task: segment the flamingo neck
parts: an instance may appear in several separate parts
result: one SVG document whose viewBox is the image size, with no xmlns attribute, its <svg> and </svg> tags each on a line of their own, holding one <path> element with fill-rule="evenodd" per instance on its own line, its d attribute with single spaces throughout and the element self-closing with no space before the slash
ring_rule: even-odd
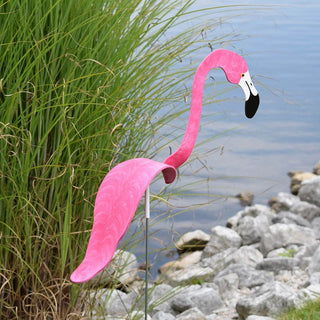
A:
<svg viewBox="0 0 320 320">
<path fill-rule="evenodd" d="M 234 79 L 230 79 L 230 75 L 227 72 L 227 68 L 229 61 L 227 56 L 232 52 L 222 49 L 218 50 L 214 51 L 206 58 L 202 61 L 197 70 L 194 77 L 192 91 L 192 96 L 190 112 L 186 131 L 182 142 L 178 149 L 171 155 L 165 159 L 164 163 L 177 168 L 183 164 L 188 159 L 191 154 L 196 141 L 196 139 L 200 123 L 202 104 L 203 92 L 205 80 L 208 73 L 211 69 L 218 67 L 223 69 L 229 81 L 234 83 Z"/>
</svg>

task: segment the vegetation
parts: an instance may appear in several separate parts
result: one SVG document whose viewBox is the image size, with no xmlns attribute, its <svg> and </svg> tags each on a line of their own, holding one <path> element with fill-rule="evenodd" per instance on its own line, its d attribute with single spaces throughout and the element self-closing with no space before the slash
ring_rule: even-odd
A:
<svg viewBox="0 0 320 320">
<path fill-rule="evenodd" d="M 308 302 L 303 306 L 299 308 L 295 308 L 291 310 L 287 313 L 282 315 L 277 319 L 282 320 L 316 320 L 320 319 L 320 299 L 315 299 L 317 300 L 312 300 Z"/>
<path fill-rule="evenodd" d="M 156 119 L 155 115 L 163 106 L 174 102 L 182 96 L 176 88 L 178 84 L 191 76 L 192 65 L 182 68 L 177 68 L 184 56 L 197 49 L 191 45 L 196 41 L 203 40 L 202 31 L 185 31 L 169 38 L 168 33 L 182 16 L 188 18 L 186 13 L 192 2 L 136 0 L 67 0 L 8 0 L 0 4 L 0 213 L 0 278 L 0 319 L 63 319 L 77 316 L 75 308 L 79 287 L 70 283 L 69 276 L 83 256 L 92 223 L 92 210 L 97 187 L 110 168 L 128 158 L 146 156 L 153 157 L 154 133 L 179 114 L 180 110 L 173 112 L 171 117 Z M 224 40 L 220 36 L 219 45 Z"/>
</svg>

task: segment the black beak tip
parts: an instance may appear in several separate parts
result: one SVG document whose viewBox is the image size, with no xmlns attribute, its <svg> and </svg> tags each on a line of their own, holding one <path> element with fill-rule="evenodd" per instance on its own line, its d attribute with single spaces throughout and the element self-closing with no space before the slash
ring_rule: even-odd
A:
<svg viewBox="0 0 320 320">
<path fill-rule="evenodd" d="M 256 95 L 251 94 L 249 98 L 245 103 L 245 113 L 247 118 L 253 118 L 257 111 L 259 106 L 260 99 L 258 94 Z"/>
</svg>

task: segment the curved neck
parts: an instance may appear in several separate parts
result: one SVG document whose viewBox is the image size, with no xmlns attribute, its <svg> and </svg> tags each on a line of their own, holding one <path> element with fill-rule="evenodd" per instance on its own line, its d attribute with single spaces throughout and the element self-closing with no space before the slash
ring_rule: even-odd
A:
<svg viewBox="0 0 320 320">
<path fill-rule="evenodd" d="M 178 149 L 171 155 L 165 159 L 164 163 L 172 166 L 177 168 L 185 162 L 189 157 L 192 152 L 193 148 L 195 144 L 200 122 L 202 105 L 202 101 L 204 85 L 205 80 L 208 73 L 212 68 L 220 67 L 225 71 L 226 64 L 228 60 L 225 56 L 225 52 L 231 52 L 223 49 L 214 51 L 204 59 L 199 66 L 195 74 L 193 82 L 192 92 L 192 96 L 190 112 L 186 131 L 182 142 Z"/>
</svg>

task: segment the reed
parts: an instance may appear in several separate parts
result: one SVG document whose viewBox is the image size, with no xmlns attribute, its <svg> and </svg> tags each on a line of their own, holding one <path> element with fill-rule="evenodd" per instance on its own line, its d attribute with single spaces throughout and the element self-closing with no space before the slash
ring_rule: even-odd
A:
<svg viewBox="0 0 320 320">
<path fill-rule="evenodd" d="M 72 270 L 76 267 L 83 256 L 92 223 L 92 210 L 97 187 L 109 170 L 116 164 L 129 158 L 154 154 L 154 133 L 180 114 L 182 110 L 175 110 L 171 116 L 164 119 L 154 117 L 162 107 L 181 99 L 181 93 L 174 90 L 180 82 L 189 79 L 194 66 L 190 65 L 179 68 L 180 60 L 205 43 L 201 29 L 186 30 L 175 36 L 166 36 L 182 17 L 189 20 L 187 11 L 191 4 L 190 0 L 179 3 L 169 0 L 156 1 L 136 0 L 67 0 L 8 0 L 0 5 L 0 213 L 0 274 L 1 278 L 0 301 L 0 318 L 5 319 L 64 319 L 76 315 L 72 312 L 79 292 L 79 286 L 73 286 L 68 279 Z"/>
</svg>

